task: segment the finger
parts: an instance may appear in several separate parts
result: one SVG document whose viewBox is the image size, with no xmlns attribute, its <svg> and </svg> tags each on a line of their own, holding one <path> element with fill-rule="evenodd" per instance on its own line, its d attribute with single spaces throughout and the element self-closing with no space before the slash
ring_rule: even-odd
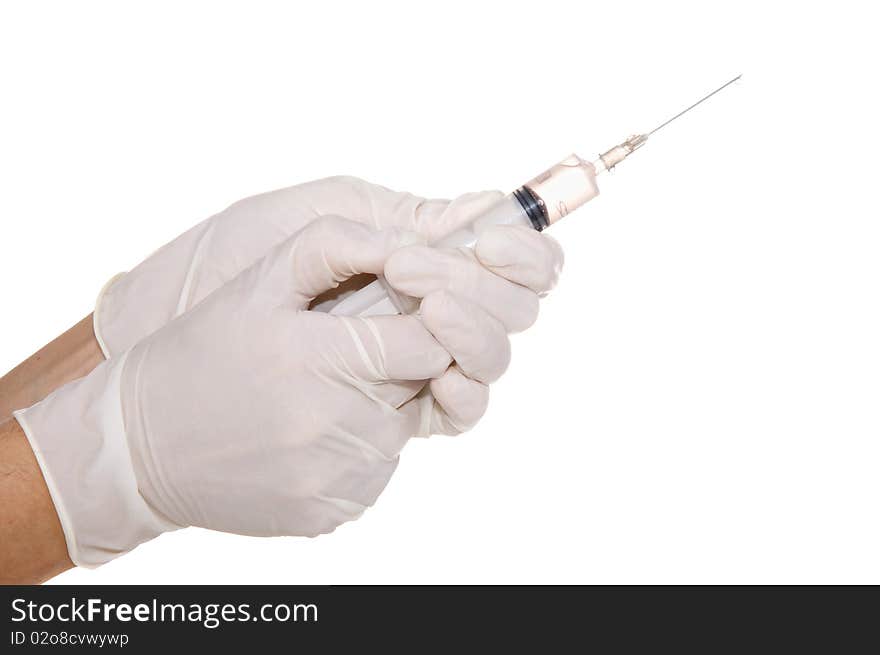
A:
<svg viewBox="0 0 880 655">
<path fill-rule="evenodd" d="M 272 271 L 268 274 L 287 277 L 291 282 L 279 286 L 285 288 L 292 284 L 294 306 L 300 309 L 306 309 L 311 301 L 320 294 L 336 287 L 344 280 L 362 273 L 378 274 L 382 272 L 385 260 L 396 248 L 419 241 L 419 237 L 413 233 L 395 229 L 377 231 L 355 222 L 337 217 L 328 216 L 319 218 L 280 246 L 287 249 L 285 256 L 267 258 L 268 265 L 281 269 Z M 288 270 L 282 270 L 289 265 Z"/>
<path fill-rule="evenodd" d="M 417 434 L 421 424 L 421 418 L 415 408 L 411 406 L 411 401 L 396 409 L 371 404 L 369 399 L 352 394 L 350 403 L 351 409 L 343 416 L 337 416 L 328 432 L 327 449 L 336 452 L 340 461 L 360 460 L 372 466 L 397 457 L 408 440 Z"/>
<path fill-rule="evenodd" d="M 294 186 L 283 191 L 286 210 L 291 214 L 315 218 L 327 215 L 335 215 L 359 222 L 375 229 L 384 229 L 392 227 L 412 229 L 413 220 L 423 206 L 439 202 L 445 205 L 445 201 L 433 201 L 405 192 L 398 192 L 352 176 L 334 176 Z"/>
<path fill-rule="evenodd" d="M 481 191 L 464 194 L 450 201 L 426 201 L 414 216 L 411 225 L 402 224 L 401 227 L 415 231 L 424 236 L 429 244 L 434 242 L 456 231 L 469 224 L 505 196 L 501 191 Z"/>
<path fill-rule="evenodd" d="M 430 390 L 435 400 L 432 413 L 430 432 L 436 434 L 457 435 L 472 428 L 484 414 L 488 406 L 490 387 L 466 376 L 458 367 L 452 366 L 441 377 L 430 381 Z"/>
<path fill-rule="evenodd" d="M 420 308 L 421 321 L 433 336 L 453 358 L 465 375 L 485 384 L 495 381 L 503 374 L 510 362 L 510 343 L 504 326 L 497 320 L 476 304 L 446 291 L 439 291 L 430 294 L 423 299 Z"/>
<path fill-rule="evenodd" d="M 482 266 L 470 249 L 445 249 L 422 246 L 410 246 L 399 249 L 390 256 L 385 264 L 384 273 L 386 280 L 398 291 L 405 295 L 422 298 L 438 291 L 448 291 L 481 307 L 503 324 L 508 332 L 522 331 L 532 325 L 537 318 L 539 299 L 534 291 L 505 279 Z"/>
<path fill-rule="evenodd" d="M 281 230 L 289 234 L 307 222 L 326 215 L 336 215 L 378 229 L 394 227 L 420 232 L 432 241 L 456 230 L 503 197 L 503 193 L 497 191 L 466 194 L 454 200 L 428 199 L 410 193 L 395 191 L 352 176 L 334 176 L 251 197 L 233 205 L 223 214 L 246 214 L 272 225 L 287 226 Z M 252 221 L 240 221 L 246 226 Z"/>
<path fill-rule="evenodd" d="M 475 245 L 474 252 L 480 263 L 489 270 L 510 281 L 528 288 L 540 295 L 548 293 L 556 284 L 564 262 L 564 257 L 562 249 L 558 242 L 550 236 L 524 226 L 493 226 L 483 232 Z"/>
<path fill-rule="evenodd" d="M 321 451 L 313 453 L 313 460 L 317 469 L 325 472 L 324 479 L 317 481 L 320 486 L 316 493 L 324 498 L 335 499 L 367 507 L 373 504 L 397 466 L 398 456 L 388 457 L 378 451 L 364 438 L 363 433 L 345 433 L 339 431 L 322 435 Z M 398 453 L 402 444 L 394 447 Z M 355 506 L 353 514 L 358 515 L 358 511 Z"/>
<path fill-rule="evenodd" d="M 390 462 L 371 468 L 352 469 L 349 475 L 342 475 L 329 483 L 322 497 L 337 505 L 341 503 L 343 507 L 348 507 L 348 503 L 354 503 L 349 521 L 358 518 L 361 512 L 375 504 L 378 497 L 386 487 L 399 461 L 396 457 Z"/>
<path fill-rule="evenodd" d="M 449 353 L 433 336 L 418 317 L 406 315 L 375 316 L 366 318 L 358 317 L 334 316 L 321 313 L 309 313 L 315 320 L 315 328 L 323 332 L 326 342 L 327 330 L 333 330 L 334 338 L 331 342 L 339 345 L 322 355 L 334 369 L 358 380 L 372 384 L 393 381 L 424 381 L 441 375 L 452 361 Z"/>
</svg>

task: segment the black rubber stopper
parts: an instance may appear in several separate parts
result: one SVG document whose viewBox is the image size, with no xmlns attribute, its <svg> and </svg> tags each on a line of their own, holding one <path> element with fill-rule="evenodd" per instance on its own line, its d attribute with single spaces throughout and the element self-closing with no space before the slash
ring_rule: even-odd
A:
<svg viewBox="0 0 880 655">
<path fill-rule="evenodd" d="M 527 187 L 524 186 L 514 191 L 514 195 L 530 220 L 534 229 L 540 232 L 549 225 L 548 216 L 543 201 Z"/>
</svg>

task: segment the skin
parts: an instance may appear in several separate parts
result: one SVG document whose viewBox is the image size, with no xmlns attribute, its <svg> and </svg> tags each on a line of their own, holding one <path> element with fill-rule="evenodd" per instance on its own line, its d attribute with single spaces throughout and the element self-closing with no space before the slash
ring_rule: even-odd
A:
<svg viewBox="0 0 880 655">
<path fill-rule="evenodd" d="M 33 584 L 40 583 L 72 567 L 59 520 L 37 461 L 23 431 L 12 415 L 13 411 L 36 403 L 64 384 L 86 375 L 100 363 L 104 358 L 93 332 L 92 317 L 88 316 L 75 326 L 45 346 L 0 379 L 0 584 Z"/>
<path fill-rule="evenodd" d="M 89 315 L 18 365 L 0 379 L 0 421 L 11 417 L 13 411 L 27 407 L 43 399 L 60 386 L 86 375 L 105 359 L 94 334 L 92 315 Z"/>
</svg>

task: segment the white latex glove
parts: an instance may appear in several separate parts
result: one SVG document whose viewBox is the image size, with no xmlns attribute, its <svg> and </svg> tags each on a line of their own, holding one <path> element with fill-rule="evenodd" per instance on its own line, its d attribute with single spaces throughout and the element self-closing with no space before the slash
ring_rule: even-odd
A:
<svg viewBox="0 0 880 655">
<path fill-rule="evenodd" d="M 263 256 L 272 248 L 320 216 L 335 215 L 378 229 L 395 227 L 419 233 L 429 243 L 455 230 L 492 205 L 503 195 L 499 191 L 466 194 L 452 201 L 428 200 L 406 193 L 400 193 L 351 177 L 332 177 L 244 199 L 197 225 L 160 249 L 131 271 L 110 281 L 98 297 L 94 317 L 94 331 L 106 357 L 121 353 L 187 310 Z"/>
<path fill-rule="evenodd" d="M 385 487 L 405 442 L 431 422 L 433 410 L 454 413 L 440 392 L 429 406 L 417 394 L 428 378 L 443 379 L 452 358 L 436 339 L 470 349 L 480 343 L 486 353 L 474 353 L 467 364 L 491 379 L 499 366 L 490 360 L 506 348 L 506 334 L 459 312 L 455 296 L 446 290 L 425 299 L 424 315 L 353 318 L 306 310 L 314 298 L 355 273 L 381 273 L 389 253 L 419 237 L 398 231 L 376 231 L 340 218 L 327 218 L 314 222 L 193 308 L 125 353 L 104 362 L 87 377 L 66 385 L 33 407 L 15 413 L 35 453 L 61 521 L 72 561 L 82 566 L 97 566 L 168 530 L 190 525 L 250 535 L 318 535 L 360 515 Z"/>
<path fill-rule="evenodd" d="M 444 249 L 415 245 L 399 249 L 389 257 L 384 269 L 385 279 L 399 292 L 422 300 L 419 312 L 423 324 L 454 358 L 456 364 L 441 376 L 431 381 L 427 393 L 422 394 L 426 402 L 434 401 L 430 425 L 426 426 L 426 433 L 456 434 L 470 429 L 483 415 L 488 405 L 490 384 L 506 370 L 510 360 L 510 345 L 506 334 L 529 328 L 537 318 L 539 299 L 555 286 L 564 261 L 562 249 L 553 238 L 522 226 L 497 226 L 488 229 L 481 235 L 474 248 Z"/>
</svg>

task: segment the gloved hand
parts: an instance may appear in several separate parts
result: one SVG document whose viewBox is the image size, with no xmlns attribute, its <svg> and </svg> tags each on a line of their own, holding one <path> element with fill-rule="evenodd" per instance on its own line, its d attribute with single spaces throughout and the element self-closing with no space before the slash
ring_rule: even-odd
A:
<svg viewBox="0 0 880 655">
<path fill-rule="evenodd" d="M 99 296 L 94 315 L 94 331 L 106 357 L 121 353 L 184 312 L 266 254 L 269 250 L 320 216 L 335 215 L 359 222 L 374 229 L 395 227 L 419 233 L 430 243 L 454 231 L 503 197 L 499 191 L 466 194 L 452 201 L 423 199 L 407 193 L 394 192 L 352 177 L 332 177 L 244 199 L 197 225 L 160 249 L 131 271 L 110 281 Z"/>
<path fill-rule="evenodd" d="M 191 525 L 250 535 L 318 535 L 360 515 L 388 483 L 405 440 L 436 421 L 435 412 L 455 417 L 463 411 L 448 404 L 461 402 L 455 388 L 463 374 L 445 373 L 454 356 L 465 373 L 490 382 L 506 365 L 509 348 L 503 325 L 473 301 L 458 295 L 458 281 L 445 281 L 438 271 L 420 271 L 416 259 L 428 254 L 412 247 L 402 250 L 394 271 L 386 267 L 387 256 L 418 237 L 398 231 L 376 231 L 341 218 L 324 218 L 309 225 L 190 310 L 127 351 L 104 362 L 87 377 L 67 385 L 29 409 L 15 413 L 35 453 L 60 518 L 72 561 L 81 566 L 97 566 L 168 530 Z M 384 268 L 416 295 L 423 292 L 422 316 L 344 317 L 306 310 L 314 298 L 353 274 L 382 272 Z M 514 231 L 499 231 L 477 250 L 490 260 L 495 245 L 508 246 Z M 475 261 L 465 262 L 465 277 L 484 285 L 496 284 Z M 429 404 L 418 393 L 429 378 L 438 380 Z M 516 302 L 533 291 L 504 289 L 505 297 Z M 528 268 L 513 264 L 507 268 L 526 281 Z M 434 263 L 459 254 L 430 253 Z"/>
</svg>

